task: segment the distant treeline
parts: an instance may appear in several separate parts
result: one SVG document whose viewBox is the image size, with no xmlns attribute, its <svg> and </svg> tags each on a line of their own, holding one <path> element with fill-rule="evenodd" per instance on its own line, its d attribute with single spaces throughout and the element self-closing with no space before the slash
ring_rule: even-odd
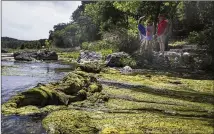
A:
<svg viewBox="0 0 214 134">
<path fill-rule="evenodd" d="M 8 37 L 1 37 L 1 47 L 4 48 L 20 49 L 39 49 L 43 47 L 41 46 L 45 46 L 45 41 L 46 39 L 35 40 L 29 41 L 24 40 L 20 40 Z"/>
</svg>

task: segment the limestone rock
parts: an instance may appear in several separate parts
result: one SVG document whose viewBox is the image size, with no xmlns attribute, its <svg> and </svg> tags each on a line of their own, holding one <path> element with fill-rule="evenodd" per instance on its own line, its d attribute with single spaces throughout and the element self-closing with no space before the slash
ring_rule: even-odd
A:
<svg viewBox="0 0 214 134">
<path fill-rule="evenodd" d="M 93 62 L 91 63 L 79 64 L 80 69 L 83 71 L 91 73 L 99 73 L 102 69 L 102 65 L 96 62 Z"/>
<path fill-rule="evenodd" d="M 13 54 L 15 55 L 13 55 L 15 60 L 29 61 L 36 60 L 34 59 L 39 60 L 58 60 L 58 54 L 57 56 L 56 52 L 45 50 L 40 50 L 37 52 L 34 51 L 30 52 L 31 51 L 25 52 L 17 52 Z"/>
<path fill-rule="evenodd" d="M 126 67 L 122 68 L 121 73 L 128 74 L 126 73 L 131 73 L 132 72 L 132 68 L 129 66 L 124 66 Z"/>
<path fill-rule="evenodd" d="M 39 60 L 58 60 L 58 54 L 57 56 L 56 52 L 52 51 L 43 50 L 39 51 L 37 53 L 36 59 Z"/>
<path fill-rule="evenodd" d="M 128 54 L 124 52 L 116 52 L 118 53 L 113 53 L 107 56 L 106 61 L 106 65 L 110 67 L 121 67 L 125 66 L 123 60 L 130 59 L 130 58 L 129 54 Z"/>
<path fill-rule="evenodd" d="M 86 51 L 88 50 L 84 51 L 80 51 L 80 57 L 78 59 L 78 63 L 84 63 L 97 62 L 101 62 L 102 60 L 102 54 L 100 53 L 95 52 L 91 51 Z"/>
</svg>

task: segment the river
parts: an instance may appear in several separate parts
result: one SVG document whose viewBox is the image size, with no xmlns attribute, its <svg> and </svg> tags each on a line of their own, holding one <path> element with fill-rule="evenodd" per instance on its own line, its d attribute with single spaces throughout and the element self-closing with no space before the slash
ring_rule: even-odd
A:
<svg viewBox="0 0 214 134">
<path fill-rule="evenodd" d="M 47 83 L 56 81 L 62 78 L 66 75 L 68 71 L 72 70 L 72 65 L 64 64 L 63 64 L 59 62 L 32 62 L 10 61 L 2 61 L 1 64 L 2 68 L 1 87 L 1 102 L 2 104 L 12 97 L 13 96 L 20 92 L 24 91 L 35 86 L 39 83 Z M 29 133 L 36 134 L 44 134 L 46 133 L 44 129 L 42 128 L 41 119 L 25 116 L 17 116 L 15 115 L 11 116 L 7 116 L 1 115 L 1 132 L 4 134 L 31 134 Z"/>
</svg>

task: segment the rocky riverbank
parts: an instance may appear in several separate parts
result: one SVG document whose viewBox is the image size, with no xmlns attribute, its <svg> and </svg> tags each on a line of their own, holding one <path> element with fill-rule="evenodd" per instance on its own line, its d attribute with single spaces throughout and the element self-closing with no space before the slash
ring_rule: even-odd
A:
<svg viewBox="0 0 214 134">
<path fill-rule="evenodd" d="M 213 130 L 213 121 L 214 113 L 213 108 L 214 97 L 212 85 L 213 83 L 213 79 L 207 77 L 207 80 L 197 80 L 173 76 L 175 74 L 168 72 L 163 72 L 152 70 L 145 70 L 137 73 L 123 74 L 118 69 L 108 68 L 102 68 L 101 73 L 87 73 L 76 70 L 70 73 L 60 81 L 55 83 L 51 83 L 46 85 L 39 85 L 36 87 L 28 90 L 10 99 L 9 101 L 2 105 L 2 110 L 3 114 L 9 114 L 28 115 L 35 116 L 44 115 L 43 124 L 48 133 L 83 133 L 88 134 L 101 133 L 105 134 L 110 133 L 154 133 L 158 132 L 167 133 L 179 132 L 188 133 L 211 133 Z"/>
<path fill-rule="evenodd" d="M 133 59 L 127 54 L 123 52 L 109 54 L 104 62 L 99 53 L 94 52 L 82 51 L 78 59 L 74 59 L 78 65 L 76 70 L 72 71 L 60 81 L 53 83 L 45 84 L 39 84 L 35 87 L 18 94 L 2 105 L 2 111 L 4 115 L 17 114 L 15 115 L 39 116 L 44 117 L 42 124 L 48 133 L 63 133 L 68 134 L 72 133 L 91 134 L 98 133 L 102 134 L 117 133 L 196 133 L 213 133 L 214 104 L 213 84 L 214 80 L 213 76 L 203 71 L 173 71 L 174 66 L 170 66 L 167 70 L 158 70 L 154 68 L 146 69 L 133 69 L 126 65 L 133 65 Z M 171 57 L 168 51 L 165 56 Z M 177 57 L 172 55 L 175 59 Z M 187 67 L 186 70 L 191 69 Z"/>
</svg>

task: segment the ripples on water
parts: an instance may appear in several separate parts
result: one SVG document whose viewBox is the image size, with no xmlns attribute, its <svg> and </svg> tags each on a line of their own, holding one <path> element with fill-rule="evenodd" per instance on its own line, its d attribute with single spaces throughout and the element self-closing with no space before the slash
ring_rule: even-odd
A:
<svg viewBox="0 0 214 134">
<path fill-rule="evenodd" d="M 2 103 L 6 102 L 9 99 L 14 95 L 18 93 L 33 87 L 37 85 L 39 83 L 47 83 L 56 81 L 62 78 L 66 75 L 66 72 L 58 71 L 57 70 L 57 69 L 62 68 L 68 69 L 69 67 L 72 71 L 72 66 L 70 65 L 63 65 L 58 62 L 26 62 L 22 62 L 2 61 L 2 76 L 1 95 L 1 99 Z M 36 119 L 31 117 L 21 116 L 3 116 L 2 114 L 1 119 L 1 123 L 2 130 L 1 128 L 2 133 L 9 134 L 26 134 L 31 133 L 40 134 L 45 133 L 44 129 L 42 127 L 41 123 L 41 119 Z"/>
</svg>

